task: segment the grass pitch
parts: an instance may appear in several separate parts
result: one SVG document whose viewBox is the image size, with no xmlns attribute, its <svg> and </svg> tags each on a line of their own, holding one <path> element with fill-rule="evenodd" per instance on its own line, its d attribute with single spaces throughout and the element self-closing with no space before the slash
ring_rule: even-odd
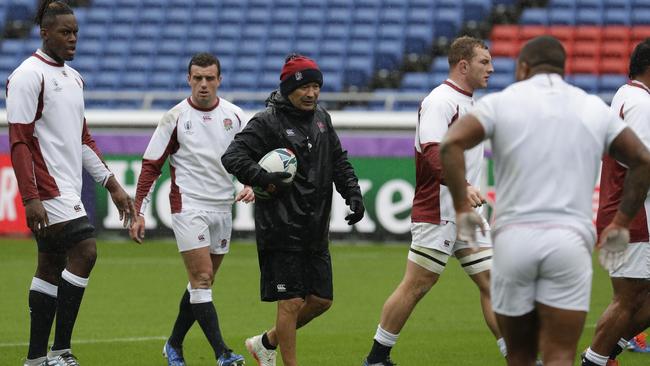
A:
<svg viewBox="0 0 650 366">
<path fill-rule="evenodd" d="M 102 242 L 98 243 L 99 257 L 84 299 L 73 337 L 73 349 L 83 366 L 116 364 L 139 366 L 164 365 L 161 348 L 173 325 L 179 300 L 187 282 L 183 264 L 172 241 L 149 241 L 141 246 L 125 242 Z M 302 365 L 316 366 L 327 365 L 355 366 L 360 364 L 370 348 L 383 303 L 401 279 L 406 259 L 406 245 L 333 245 L 332 250 L 335 280 L 335 299 L 333 308 L 298 332 L 298 357 Z M 453 259 L 439 282 L 417 307 L 401 334 L 398 344 L 391 355 L 399 365 L 416 366 L 447 365 L 480 366 L 505 364 L 482 318 L 477 290 Z M 259 302 L 259 273 L 255 248 L 251 243 L 235 243 L 217 275 L 213 297 L 219 314 L 221 328 L 230 347 L 245 355 L 248 366 L 256 363 L 245 351 L 243 343 L 246 338 L 270 327 L 274 323 L 275 304 Z M 27 292 L 35 267 L 35 244 L 30 240 L 1 239 L 0 248 L 0 365 L 21 365 L 27 350 L 29 319 L 27 307 Z M 593 334 L 595 322 L 610 300 L 611 288 L 606 274 L 602 269 L 595 267 L 592 307 L 580 345 L 580 351 L 588 344 Z M 189 365 L 215 365 L 210 348 L 196 323 L 184 341 L 185 356 Z M 620 357 L 622 366 L 650 365 L 650 355 L 626 353 Z"/>
</svg>

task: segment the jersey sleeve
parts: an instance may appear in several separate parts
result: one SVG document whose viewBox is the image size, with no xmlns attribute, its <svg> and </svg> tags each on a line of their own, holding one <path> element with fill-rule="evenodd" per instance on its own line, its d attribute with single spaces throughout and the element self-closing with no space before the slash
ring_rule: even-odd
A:
<svg viewBox="0 0 650 366">
<path fill-rule="evenodd" d="M 628 109 L 624 111 L 624 120 L 626 124 L 631 127 L 648 149 L 650 149 L 650 98 L 646 98 L 645 103 L 636 103 L 632 105 Z"/>
<path fill-rule="evenodd" d="M 476 105 L 468 114 L 475 116 L 484 129 L 486 138 L 492 137 L 497 119 L 498 98 L 501 93 L 495 93 L 483 97 L 478 101 Z"/>
<path fill-rule="evenodd" d="M 614 112 L 607 108 L 606 115 L 605 146 L 604 154 L 608 152 L 613 141 L 627 126 L 619 116 L 618 114 Z"/>
<path fill-rule="evenodd" d="M 238 107 L 235 107 L 234 113 L 237 119 L 238 127 L 237 132 L 241 132 L 244 128 L 248 122 L 249 118 L 250 119 L 242 109 Z"/>
<path fill-rule="evenodd" d="M 136 189 L 135 206 L 137 212 L 142 216 L 151 200 L 152 193 L 155 187 L 155 182 L 160 175 L 165 162 L 168 156 L 176 152 L 179 147 L 177 136 L 177 125 L 178 115 L 170 111 L 163 116 L 156 129 L 148 145 L 143 157 L 142 166 Z"/>
<path fill-rule="evenodd" d="M 11 75 L 7 82 L 7 93 L 6 97 L 7 113 L 7 119 L 9 123 L 18 124 L 27 124 L 32 123 L 39 119 L 41 115 L 43 106 L 43 94 L 44 80 L 42 75 L 36 71 L 30 70 L 18 70 Z"/>
<path fill-rule="evenodd" d="M 95 142 L 90 133 L 84 118 L 82 134 L 82 163 L 84 168 L 93 178 L 97 182 L 105 186 L 109 178 L 113 175 L 103 160 L 102 156 Z"/>
<path fill-rule="evenodd" d="M 40 119 L 43 106 L 43 77 L 37 71 L 17 70 L 7 81 L 6 94 L 6 102 L 7 120 L 9 125 L 10 151 L 12 164 L 23 201 L 40 198 L 36 181 L 35 170 L 39 167 L 35 167 L 33 154 L 36 150 L 34 135 L 35 120 Z"/>
<path fill-rule="evenodd" d="M 434 99 L 432 100 L 423 102 L 419 113 L 418 122 L 418 136 L 419 144 L 422 145 L 433 142 L 441 142 L 449 127 L 459 116 L 459 111 L 458 107 L 447 101 Z"/>
</svg>

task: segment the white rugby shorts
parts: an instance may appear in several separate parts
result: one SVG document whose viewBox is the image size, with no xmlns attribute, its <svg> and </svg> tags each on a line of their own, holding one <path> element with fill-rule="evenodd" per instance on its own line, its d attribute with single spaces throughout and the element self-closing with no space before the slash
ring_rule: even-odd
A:
<svg viewBox="0 0 650 366">
<path fill-rule="evenodd" d="M 87 215 L 85 208 L 79 196 L 71 193 L 63 193 L 62 195 L 42 201 L 43 206 L 48 215 L 49 225 L 53 225 L 58 223 L 70 221 Z"/>
<path fill-rule="evenodd" d="M 538 225 L 511 225 L 500 229 L 495 233 L 493 263 L 491 275 L 491 294 L 493 311 L 506 316 L 521 316 L 534 310 L 537 303 L 561 309 L 579 311 L 588 311 L 590 298 L 592 274 L 591 246 L 577 230 L 564 226 Z"/>
<path fill-rule="evenodd" d="M 455 222 L 443 221 L 440 225 L 420 222 L 411 223 L 412 245 L 436 250 L 444 253 L 450 256 L 455 252 L 461 249 L 470 248 L 469 243 L 456 239 L 457 233 Z M 489 227 L 484 236 L 479 229 L 477 232 L 477 241 L 480 247 L 492 248 L 492 242 L 490 239 Z M 484 222 L 487 228 L 487 222 Z"/>
<path fill-rule="evenodd" d="M 616 270 L 610 271 L 610 277 L 615 278 L 627 278 L 650 279 L 650 243 L 644 242 L 640 242 L 638 243 L 630 243 L 628 247 L 628 259 L 623 265 Z"/>
<path fill-rule="evenodd" d="M 229 251 L 232 227 L 232 212 L 219 211 L 189 210 L 184 211 L 172 215 L 172 226 L 176 239 L 179 252 L 182 252 L 204 247 L 209 246 L 211 254 L 225 254 Z"/>
</svg>

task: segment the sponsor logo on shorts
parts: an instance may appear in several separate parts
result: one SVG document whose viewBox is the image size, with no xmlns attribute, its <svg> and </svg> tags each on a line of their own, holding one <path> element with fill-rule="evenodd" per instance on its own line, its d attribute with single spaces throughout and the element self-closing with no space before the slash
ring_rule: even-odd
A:
<svg viewBox="0 0 650 366">
<path fill-rule="evenodd" d="M 202 242 L 203 241 L 205 241 L 205 237 L 204 234 L 199 234 L 198 236 L 198 240 Z"/>
<path fill-rule="evenodd" d="M 286 292 L 286 285 L 284 284 L 277 284 L 277 292 Z"/>
<path fill-rule="evenodd" d="M 221 246 L 221 248 L 225 248 L 227 246 L 228 242 L 228 240 L 226 239 L 222 239 L 220 244 Z"/>
<path fill-rule="evenodd" d="M 73 206 L 75 207 L 74 208 L 75 212 L 80 212 L 82 211 L 81 204 L 77 204 Z"/>
<path fill-rule="evenodd" d="M 449 240 L 445 240 L 444 242 L 444 246 L 448 247 L 451 243 L 450 242 Z"/>
</svg>

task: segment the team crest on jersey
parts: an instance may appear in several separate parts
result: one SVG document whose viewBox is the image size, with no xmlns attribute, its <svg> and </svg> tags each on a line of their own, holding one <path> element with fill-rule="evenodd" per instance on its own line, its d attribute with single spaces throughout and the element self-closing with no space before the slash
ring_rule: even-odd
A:
<svg viewBox="0 0 650 366">
<path fill-rule="evenodd" d="M 325 123 L 324 123 L 321 121 L 317 121 L 316 123 L 321 133 L 324 133 L 326 131 L 326 127 Z"/>
<path fill-rule="evenodd" d="M 192 128 L 192 124 L 190 120 L 187 120 L 184 124 L 185 131 L 184 132 L 189 135 L 193 134 Z"/>
<path fill-rule="evenodd" d="M 301 72 L 296 72 L 295 75 L 295 80 L 297 80 L 298 81 L 303 79 L 303 76 Z"/>
<path fill-rule="evenodd" d="M 208 122 L 212 121 L 212 116 L 209 114 L 204 114 L 202 117 L 202 118 L 204 122 Z"/>
<path fill-rule="evenodd" d="M 293 129 L 286 129 L 286 131 L 285 131 L 288 137 L 289 136 L 295 136 L 295 133 Z"/>
<path fill-rule="evenodd" d="M 62 90 L 62 89 L 59 84 L 57 80 L 55 79 L 53 79 L 54 91 L 59 92 Z"/>
<path fill-rule="evenodd" d="M 231 119 L 229 118 L 227 118 L 223 120 L 223 124 L 226 131 L 228 131 L 232 129 L 233 127 L 233 123 Z"/>
</svg>

